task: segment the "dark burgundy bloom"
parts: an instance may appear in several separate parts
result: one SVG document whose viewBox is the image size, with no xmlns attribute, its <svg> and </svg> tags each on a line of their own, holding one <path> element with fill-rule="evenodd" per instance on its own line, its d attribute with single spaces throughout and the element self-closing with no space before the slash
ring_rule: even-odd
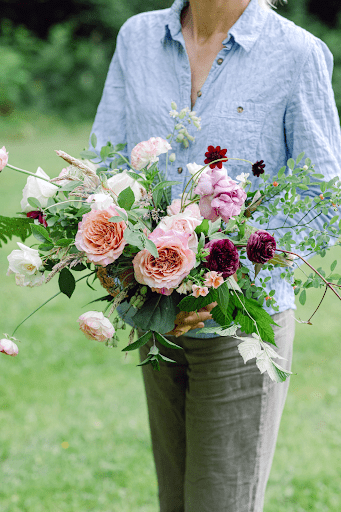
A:
<svg viewBox="0 0 341 512">
<path fill-rule="evenodd" d="M 210 254 L 206 258 L 205 267 L 212 271 L 221 272 L 224 279 L 232 275 L 236 272 L 239 267 L 239 255 L 234 243 L 227 239 L 217 239 L 209 242 L 205 245 L 205 249 L 210 249 Z"/>
<path fill-rule="evenodd" d="M 48 226 L 46 221 L 45 218 L 46 216 L 40 211 L 32 211 L 27 213 L 27 217 L 35 219 L 38 219 L 39 223 L 46 227 Z"/>
<path fill-rule="evenodd" d="M 274 237 L 265 231 L 259 230 L 250 235 L 247 245 L 246 250 L 248 259 L 253 262 L 263 264 L 270 260 L 275 255 L 276 243 Z"/>
<path fill-rule="evenodd" d="M 209 163 L 219 159 L 221 159 L 225 157 L 227 150 L 228 149 L 223 149 L 222 150 L 220 146 L 215 147 L 211 146 L 208 146 L 207 151 L 205 154 L 206 158 L 207 157 L 204 161 L 205 164 L 209 164 Z M 217 166 L 221 170 L 223 162 L 228 161 L 228 159 L 226 158 L 222 161 L 211 164 L 208 166 L 212 169 Z"/>
<path fill-rule="evenodd" d="M 252 165 L 252 172 L 254 176 L 258 177 L 262 174 L 264 173 L 265 163 L 264 165 L 264 160 L 260 160 L 262 161 L 258 161 Z"/>
</svg>

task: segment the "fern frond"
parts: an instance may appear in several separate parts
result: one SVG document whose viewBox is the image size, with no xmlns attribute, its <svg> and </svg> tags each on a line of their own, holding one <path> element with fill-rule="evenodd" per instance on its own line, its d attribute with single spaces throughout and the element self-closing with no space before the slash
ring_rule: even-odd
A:
<svg viewBox="0 0 341 512">
<path fill-rule="evenodd" d="M 33 219 L 22 217 L 8 217 L 0 216 L 0 247 L 2 247 L 2 242 L 5 243 L 12 239 L 13 236 L 16 236 L 20 238 L 23 243 L 31 234 L 30 223 L 34 222 Z"/>
</svg>

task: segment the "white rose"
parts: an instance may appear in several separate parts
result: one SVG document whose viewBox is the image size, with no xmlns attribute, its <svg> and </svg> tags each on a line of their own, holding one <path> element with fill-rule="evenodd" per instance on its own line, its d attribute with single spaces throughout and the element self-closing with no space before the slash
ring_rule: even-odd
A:
<svg viewBox="0 0 341 512">
<path fill-rule="evenodd" d="M 143 186 L 136 180 L 131 177 L 125 169 L 122 173 L 116 174 L 107 180 L 107 184 L 112 191 L 116 197 L 125 189 L 129 187 L 131 188 L 134 194 L 136 202 L 140 200 L 144 194 L 145 190 Z M 144 176 L 142 173 L 141 175 L 143 178 Z"/>
<path fill-rule="evenodd" d="M 27 198 L 32 197 L 38 199 L 40 203 L 43 208 L 47 206 L 48 199 L 56 194 L 58 190 L 57 186 L 35 177 L 29 176 L 26 184 L 23 190 L 23 198 L 21 201 L 21 207 L 22 211 L 26 213 L 35 209 L 27 202 Z M 50 179 L 48 175 L 39 167 L 38 168 L 35 175 L 46 179 Z"/>
<path fill-rule="evenodd" d="M 93 194 L 88 197 L 86 201 L 86 202 L 91 203 L 91 209 L 94 210 L 105 210 L 109 208 L 110 206 L 114 204 L 114 202 L 111 196 L 107 194 L 101 193 L 97 194 Z"/>
<path fill-rule="evenodd" d="M 39 285 L 43 283 L 44 277 L 40 270 L 42 266 L 42 261 L 37 250 L 30 248 L 19 242 L 16 242 L 20 249 L 21 250 L 14 250 L 7 257 L 9 264 L 7 275 L 14 273 L 16 274 L 16 284 L 20 286 L 27 286 L 31 287 Z"/>
<path fill-rule="evenodd" d="M 152 137 L 147 141 L 143 141 L 138 144 L 132 149 L 131 156 L 131 164 L 134 169 L 140 170 L 146 167 L 149 168 L 152 163 L 158 162 L 159 159 L 158 156 L 172 149 L 171 145 L 165 140 L 159 137 Z"/>
<path fill-rule="evenodd" d="M 189 172 L 193 177 L 197 172 L 203 168 L 204 167 L 200 165 L 195 163 L 189 163 L 186 165 Z M 201 174 L 197 174 L 198 175 L 193 179 L 196 183 L 200 177 Z"/>
</svg>

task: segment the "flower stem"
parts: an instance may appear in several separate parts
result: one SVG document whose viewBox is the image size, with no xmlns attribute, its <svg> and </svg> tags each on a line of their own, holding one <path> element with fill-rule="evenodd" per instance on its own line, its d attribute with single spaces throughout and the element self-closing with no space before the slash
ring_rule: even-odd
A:
<svg viewBox="0 0 341 512">
<path fill-rule="evenodd" d="M 54 183 L 51 183 L 50 179 L 47 179 L 30 172 L 16 167 L 9 164 L 6 166 L 18 172 L 43 180 L 49 183 L 54 185 L 59 188 L 61 188 L 61 186 Z"/>
</svg>

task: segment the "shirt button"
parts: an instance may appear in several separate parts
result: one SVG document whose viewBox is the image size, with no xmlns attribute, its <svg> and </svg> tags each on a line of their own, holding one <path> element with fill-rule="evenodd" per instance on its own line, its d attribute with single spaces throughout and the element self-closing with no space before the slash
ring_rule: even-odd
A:
<svg viewBox="0 0 341 512">
<path fill-rule="evenodd" d="M 200 89 L 197 93 L 197 96 L 200 97 L 202 96 L 202 93 Z"/>
<path fill-rule="evenodd" d="M 244 107 L 239 106 L 238 108 L 237 106 L 237 111 L 238 113 L 242 113 L 244 109 L 242 108 Z"/>
<path fill-rule="evenodd" d="M 217 64 L 220 65 L 222 64 L 224 59 L 222 58 L 220 58 L 217 60 Z"/>
<path fill-rule="evenodd" d="M 183 168 L 182 167 L 178 167 L 177 170 L 177 171 L 180 175 L 183 171 Z"/>
</svg>

